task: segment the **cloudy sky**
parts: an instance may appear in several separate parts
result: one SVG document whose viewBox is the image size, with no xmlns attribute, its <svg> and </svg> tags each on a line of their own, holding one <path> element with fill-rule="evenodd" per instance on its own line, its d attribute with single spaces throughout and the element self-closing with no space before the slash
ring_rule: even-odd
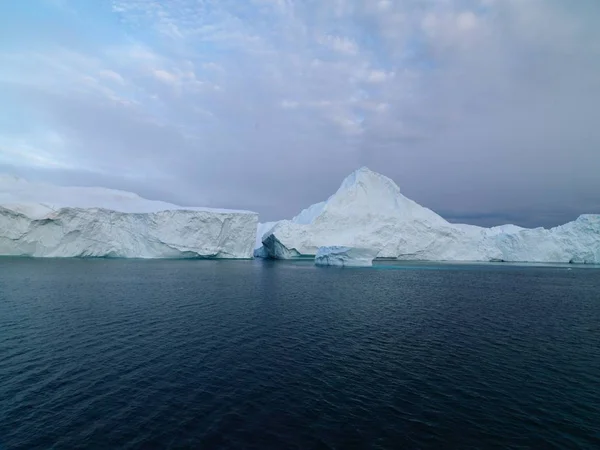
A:
<svg viewBox="0 0 600 450">
<path fill-rule="evenodd" d="M 485 225 L 512 222 L 528 226 L 555 225 L 585 212 L 600 213 L 600 1 L 594 0 L 21 0 L 0 4 L 0 171 L 61 184 L 98 185 L 135 191 L 146 197 L 188 205 L 241 208 L 259 211 L 262 221 L 290 217 L 310 204 L 327 198 L 350 171 L 365 165 L 394 179 L 407 196 L 451 219 Z"/>
</svg>

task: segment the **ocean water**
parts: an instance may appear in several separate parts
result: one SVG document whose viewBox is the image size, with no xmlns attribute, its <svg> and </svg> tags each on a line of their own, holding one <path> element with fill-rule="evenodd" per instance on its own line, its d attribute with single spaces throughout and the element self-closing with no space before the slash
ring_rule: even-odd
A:
<svg viewBox="0 0 600 450">
<path fill-rule="evenodd" d="M 371 269 L 316 268 L 309 262 L 211 261 L 44 260 L 0 258 L 0 449 L 91 449 L 220 448 L 302 449 L 393 448 L 570 448 L 600 448 L 600 270 L 559 266 L 383 264 Z"/>
</svg>

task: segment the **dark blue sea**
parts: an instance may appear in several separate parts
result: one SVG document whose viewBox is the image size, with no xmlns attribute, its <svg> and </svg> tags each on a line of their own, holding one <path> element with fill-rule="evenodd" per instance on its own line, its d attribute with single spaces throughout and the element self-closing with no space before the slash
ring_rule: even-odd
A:
<svg viewBox="0 0 600 450">
<path fill-rule="evenodd" d="M 56 260 L 0 258 L 0 449 L 228 449 L 385 449 L 439 448 L 600 449 L 600 269 L 588 268 L 482 265 L 381 264 L 371 269 L 316 268 L 309 262 L 217 261 Z"/>
</svg>

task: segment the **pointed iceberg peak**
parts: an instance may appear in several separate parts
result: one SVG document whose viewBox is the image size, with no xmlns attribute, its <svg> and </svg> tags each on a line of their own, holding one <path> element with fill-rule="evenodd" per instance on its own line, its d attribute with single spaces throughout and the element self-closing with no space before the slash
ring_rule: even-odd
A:
<svg viewBox="0 0 600 450">
<path fill-rule="evenodd" d="M 365 166 L 363 166 L 350 173 L 345 179 L 345 181 L 350 179 L 355 180 L 363 178 L 365 178 L 377 176 L 381 176 L 382 175 L 372 170 Z"/>
<path fill-rule="evenodd" d="M 397 196 L 400 192 L 398 186 L 389 178 L 364 166 L 363 166 L 353 172 L 344 179 L 338 192 L 347 190 L 352 188 L 355 186 L 361 186 L 364 191 L 369 192 L 377 192 L 381 193 L 387 191 Z"/>
<path fill-rule="evenodd" d="M 361 167 L 353 172 L 345 178 L 337 192 L 327 201 L 327 208 L 330 212 L 337 211 L 343 211 L 343 214 L 360 214 L 367 213 L 378 214 L 384 211 L 388 214 L 392 211 L 405 210 L 404 203 L 409 200 L 402 196 L 398 187 L 391 179 L 385 176 L 371 170 L 366 167 Z"/>
<path fill-rule="evenodd" d="M 390 179 L 364 166 L 355 170 L 344 179 L 336 192 L 325 201 L 310 206 L 302 211 L 290 221 L 297 224 L 310 224 L 326 210 L 334 213 L 339 210 L 346 211 L 350 209 L 354 212 L 358 213 L 366 211 L 379 211 L 399 208 L 399 202 L 408 201 L 400 193 L 398 186 Z"/>
<path fill-rule="evenodd" d="M 373 173 L 377 174 L 366 166 L 362 166 L 354 171 L 353 173 L 362 173 L 366 174 Z"/>
</svg>

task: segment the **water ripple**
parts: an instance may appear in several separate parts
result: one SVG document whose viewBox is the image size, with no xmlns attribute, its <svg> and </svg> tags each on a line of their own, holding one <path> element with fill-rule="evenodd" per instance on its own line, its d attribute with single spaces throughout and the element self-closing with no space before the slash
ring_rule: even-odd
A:
<svg viewBox="0 0 600 450">
<path fill-rule="evenodd" d="M 596 270 L 560 270 L 556 268 L 450 265 L 389 265 L 371 270 L 317 270 L 307 263 L 195 261 L 36 260 L 7 258 L 0 261 L 0 449 L 150 448 L 600 448 L 600 332 L 600 272 Z"/>
</svg>

